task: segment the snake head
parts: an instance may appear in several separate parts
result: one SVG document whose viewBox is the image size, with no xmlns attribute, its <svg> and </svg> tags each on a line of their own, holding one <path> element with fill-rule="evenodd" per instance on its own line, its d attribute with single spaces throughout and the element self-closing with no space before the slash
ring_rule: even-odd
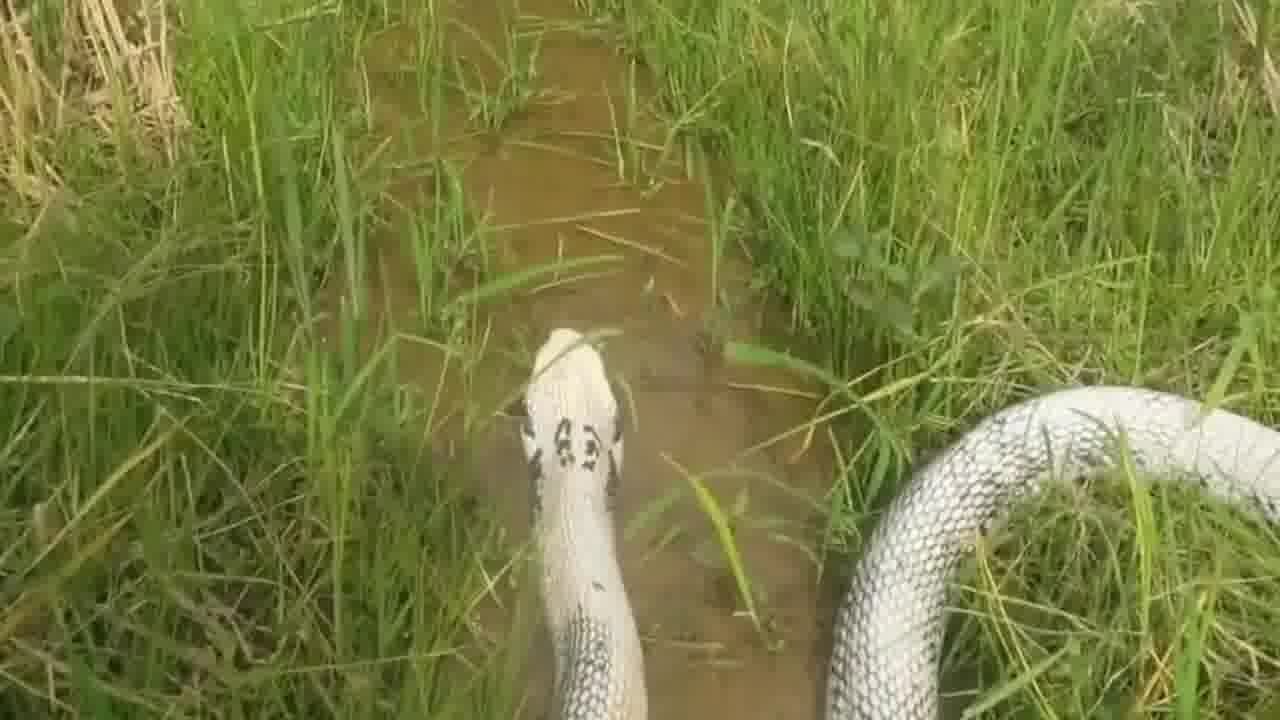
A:
<svg viewBox="0 0 1280 720">
<path fill-rule="evenodd" d="M 585 484 L 565 482 L 576 475 L 587 478 L 586 487 L 593 496 L 598 489 L 608 507 L 614 506 L 622 460 L 623 432 L 619 407 L 601 355 L 586 336 L 575 330 L 557 327 L 536 353 L 531 378 L 525 393 L 521 435 L 522 445 L 534 484 L 534 509 L 541 507 L 541 495 L 550 483 L 560 491 L 579 491 Z"/>
</svg>

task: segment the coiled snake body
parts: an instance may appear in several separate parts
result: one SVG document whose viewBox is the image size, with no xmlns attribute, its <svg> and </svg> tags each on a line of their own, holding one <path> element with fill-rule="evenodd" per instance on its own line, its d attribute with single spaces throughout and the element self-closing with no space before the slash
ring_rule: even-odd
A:
<svg viewBox="0 0 1280 720">
<path fill-rule="evenodd" d="M 1016 404 L 986 418 L 918 472 L 892 504 L 874 532 L 836 616 L 834 641 L 826 692 L 825 720 L 937 720 L 938 679 L 946 587 L 960 559 L 971 550 L 977 538 L 1050 477 L 1080 477 L 1113 465 L 1118 439 L 1139 471 L 1190 478 L 1221 499 L 1253 506 L 1272 521 L 1280 521 L 1280 434 L 1252 420 L 1175 395 L 1133 387 L 1103 386 L 1057 391 Z M 641 643 L 615 554 L 613 504 L 622 463 L 623 436 L 621 416 L 599 353 L 576 330 L 556 329 L 539 350 L 527 395 L 522 440 L 533 478 L 536 539 L 541 550 L 543 602 L 557 657 L 554 720 L 646 720 L 647 704 Z"/>
</svg>

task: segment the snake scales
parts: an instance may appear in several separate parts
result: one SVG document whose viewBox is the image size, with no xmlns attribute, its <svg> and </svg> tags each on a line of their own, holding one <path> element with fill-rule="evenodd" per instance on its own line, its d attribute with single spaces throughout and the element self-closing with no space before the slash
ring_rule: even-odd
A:
<svg viewBox="0 0 1280 720">
<path fill-rule="evenodd" d="M 1110 465 L 1120 430 L 1130 457 L 1139 470 L 1188 477 L 1222 499 L 1253 505 L 1272 521 L 1280 519 L 1280 433 L 1241 416 L 1171 394 L 1130 387 L 1102 386 L 1057 391 L 1025 401 L 989 416 L 914 475 L 875 530 L 836 616 L 824 720 L 935 720 L 938 715 L 938 677 L 945 597 L 950 575 L 978 537 L 1020 499 L 1034 492 L 1046 477 L 1079 477 Z M 647 708 L 643 650 L 615 553 L 614 506 L 623 457 L 623 420 L 599 353 L 580 332 L 554 329 L 535 357 L 533 375 L 526 391 L 522 441 L 532 478 L 535 534 L 539 550 L 543 604 L 555 651 L 554 720 L 646 720 Z"/>
</svg>

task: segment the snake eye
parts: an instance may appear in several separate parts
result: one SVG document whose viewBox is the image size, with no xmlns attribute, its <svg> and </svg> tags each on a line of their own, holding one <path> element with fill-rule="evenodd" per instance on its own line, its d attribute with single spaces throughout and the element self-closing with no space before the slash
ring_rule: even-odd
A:
<svg viewBox="0 0 1280 720">
<path fill-rule="evenodd" d="M 532 422 L 532 413 L 529 411 L 527 398 L 520 397 L 515 399 L 508 403 L 504 409 L 504 414 L 510 417 L 519 419 L 521 432 L 522 436 L 532 441 L 534 433 Z"/>
<path fill-rule="evenodd" d="M 528 416 L 527 401 L 523 394 L 514 398 L 505 405 L 502 412 L 509 417 L 519 417 L 523 418 Z"/>
</svg>

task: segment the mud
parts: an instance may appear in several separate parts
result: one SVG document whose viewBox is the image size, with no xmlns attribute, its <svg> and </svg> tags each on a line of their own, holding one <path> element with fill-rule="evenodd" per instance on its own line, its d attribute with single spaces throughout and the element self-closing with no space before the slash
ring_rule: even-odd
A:
<svg viewBox="0 0 1280 720">
<path fill-rule="evenodd" d="M 628 95 L 650 103 L 643 72 L 630 84 L 628 61 L 610 42 L 565 25 L 583 23 L 569 1 L 524 1 L 520 18 L 498 2 L 461 3 L 450 9 L 453 19 L 473 32 L 450 31 L 451 51 L 471 62 L 490 88 L 504 76 L 480 42 L 501 50 L 513 24 L 541 35 L 533 86 L 541 92 L 497 132 L 478 131 L 461 101 L 453 99 L 443 151 L 460 169 L 465 196 L 493 228 L 495 275 L 565 259 L 610 255 L 615 260 L 565 274 L 487 305 L 481 319 L 486 360 L 468 373 L 443 371 L 439 355 L 425 348 L 405 364 L 425 387 L 447 379 L 446 405 L 457 412 L 436 417 L 440 427 L 456 427 L 466 407 L 472 422 L 499 408 L 526 376 L 530 354 L 554 326 L 622 331 L 604 346 L 606 362 L 625 388 L 633 408 L 621 497 L 623 571 L 644 638 L 652 718 L 816 718 L 829 644 L 830 590 L 819 587 L 815 544 L 824 523 L 820 507 L 835 472 L 823 441 L 800 453 L 796 437 L 745 452 L 812 418 L 817 391 L 789 374 L 725 365 L 717 347 L 723 337 L 787 349 L 769 305 L 751 292 L 748 261 L 734 247 L 713 263 L 705 185 L 685 172 L 683 149 L 672 147 L 658 168 L 667 133 L 651 113 L 625 110 Z M 500 418 L 467 444 L 482 500 L 492 502 L 518 537 L 527 534 L 529 497 L 514 420 Z M 687 481 L 664 456 L 699 474 L 726 507 L 747 500 L 736 534 L 769 631 L 767 643 L 743 614 L 730 573 L 720 562 L 713 529 L 688 490 Z M 411 42 L 392 29 L 377 41 L 367 74 L 378 123 L 389 133 L 430 133 L 415 96 L 390 79 L 398 50 Z M 410 327 L 417 282 L 403 242 L 383 242 L 372 260 L 374 295 L 383 324 Z M 620 132 L 650 143 L 638 153 L 657 173 L 636 183 L 620 178 L 615 130 L 628 117 L 642 120 Z M 540 717 L 549 677 L 549 656 L 531 658 L 529 718 Z M 415 203 L 421 184 L 405 183 L 393 193 L 404 203 Z M 488 612 L 484 620 L 500 638 L 503 613 Z M 677 499 L 659 514 L 653 511 L 673 492 Z"/>
</svg>

